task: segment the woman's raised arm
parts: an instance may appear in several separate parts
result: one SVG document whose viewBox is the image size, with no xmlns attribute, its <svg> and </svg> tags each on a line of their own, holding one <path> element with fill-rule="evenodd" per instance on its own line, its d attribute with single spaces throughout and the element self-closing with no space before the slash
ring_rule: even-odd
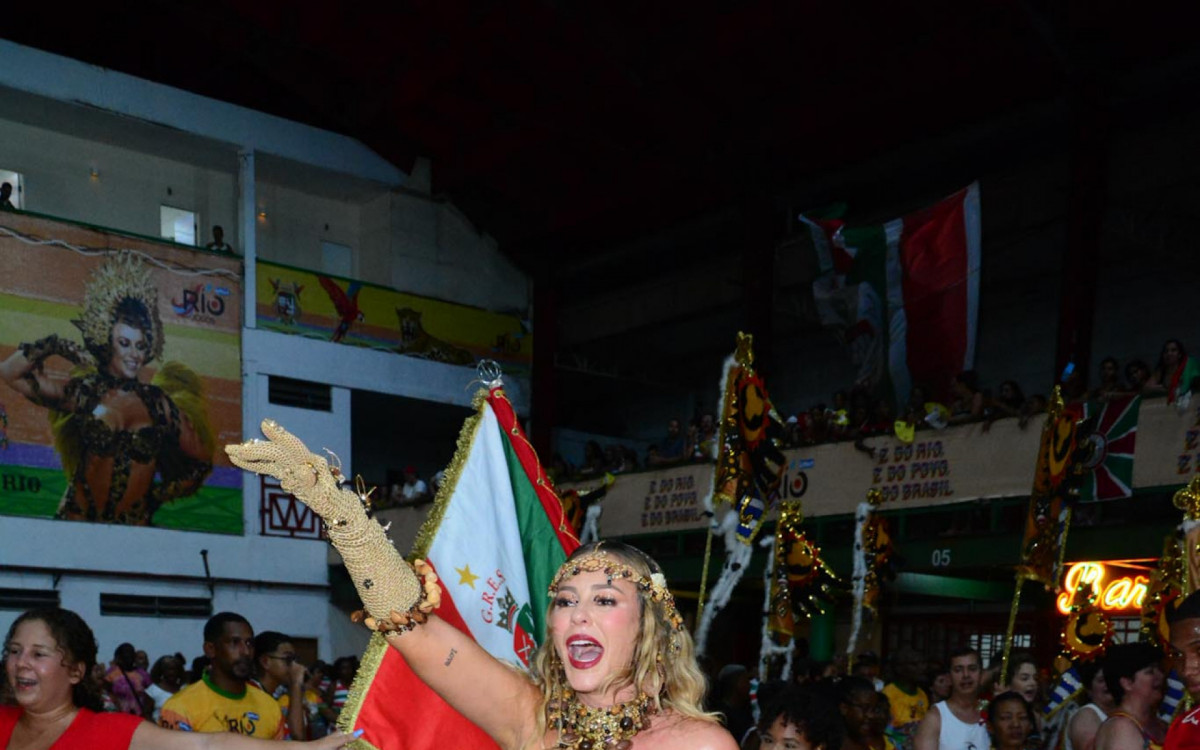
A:
<svg viewBox="0 0 1200 750">
<path fill-rule="evenodd" d="M 63 384 L 46 376 L 42 368 L 43 364 L 49 357 L 57 355 L 77 365 L 91 361 L 91 355 L 78 347 L 75 343 L 53 334 L 35 342 L 22 344 L 6 359 L 0 363 L 0 379 L 26 398 L 39 405 L 57 407 L 63 398 Z"/>
<path fill-rule="evenodd" d="M 367 625 L 389 632 L 388 639 L 425 683 L 504 747 L 517 748 L 534 728 L 538 692 L 529 679 L 495 659 L 474 641 L 432 613 L 441 594 L 431 569 L 417 564 L 425 580 L 399 554 L 379 524 L 366 516 L 363 498 L 343 487 L 340 473 L 275 422 L 266 419 L 261 426 L 268 440 L 225 446 L 232 462 L 243 469 L 277 477 L 282 488 L 304 502 L 325 521 L 330 540 L 338 550 L 369 615 Z M 395 710 L 405 710 L 401 701 Z"/>
</svg>

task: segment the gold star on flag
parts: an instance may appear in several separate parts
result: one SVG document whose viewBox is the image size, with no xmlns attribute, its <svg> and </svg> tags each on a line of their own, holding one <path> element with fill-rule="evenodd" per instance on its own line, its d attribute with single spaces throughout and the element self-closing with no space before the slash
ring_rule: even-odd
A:
<svg viewBox="0 0 1200 750">
<path fill-rule="evenodd" d="M 460 577 L 459 584 L 462 585 L 467 585 L 474 589 L 475 587 L 475 581 L 480 577 L 470 572 L 469 564 L 461 568 L 454 568 Z"/>
</svg>

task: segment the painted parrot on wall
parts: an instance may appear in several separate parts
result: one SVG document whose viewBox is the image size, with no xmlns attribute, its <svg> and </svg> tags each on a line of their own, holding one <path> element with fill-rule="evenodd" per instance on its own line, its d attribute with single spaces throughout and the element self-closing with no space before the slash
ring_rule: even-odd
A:
<svg viewBox="0 0 1200 750">
<path fill-rule="evenodd" d="M 358 295 L 362 287 L 362 283 L 357 281 L 351 281 L 345 291 L 332 278 L 324 276 L 318 276 L 319 284 L 326 292 L 334 305 L 339 318 L 339 322 L 330 341 L 338 342 L 342 340 L 353 323 L 363 321 L 365 317 L 358 304 Z"/>
</svg>

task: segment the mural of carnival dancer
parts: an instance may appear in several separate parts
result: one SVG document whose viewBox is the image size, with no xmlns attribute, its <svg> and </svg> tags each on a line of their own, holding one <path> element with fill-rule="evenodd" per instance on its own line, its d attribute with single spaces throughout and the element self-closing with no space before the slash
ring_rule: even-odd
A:
<svg viewBox="0 0 1200 750">
<path fill-rule="evenodd" d="M 83 346 L 54 334 L 20 346 L 0 367 L 0 380 L 32 402 L 48 408 L 52 434 L 68 483 L 57 514 L 58 518 L 148 526 L 160 506 L 195 492 L 211 472 L 215 440 L 208 422 L 201 380 L 195 372 L 179 362 L 164 363 L 148 384 L 139 379 L 143 368 L 163 355 L 163 327 L 158 308 L 158 292 L 148 268 L 133 253 L 123 252 L 111 256 L 86 282 L 82 318 L 72 321 L 83 333 Z M 45 372 L 45 363 L 56 356 L 74 365 L 66 382 Z"/>
</svg>

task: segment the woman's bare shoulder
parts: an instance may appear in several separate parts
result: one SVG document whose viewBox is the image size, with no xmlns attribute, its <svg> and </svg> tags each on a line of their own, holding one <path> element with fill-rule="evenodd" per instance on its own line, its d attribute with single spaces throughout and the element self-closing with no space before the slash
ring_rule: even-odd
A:
<svg viewBox="0 0 1200 750">
<path fill-rule="evenodd" d="M 651 741 L 643 743 L 635 743 L 635 748 L 651 750 L 737 750 L 738 744 L 731 734 L 719 722 L 669 715 L 660 730 L 651 732 L 645 739 Z"/>
</svg>

